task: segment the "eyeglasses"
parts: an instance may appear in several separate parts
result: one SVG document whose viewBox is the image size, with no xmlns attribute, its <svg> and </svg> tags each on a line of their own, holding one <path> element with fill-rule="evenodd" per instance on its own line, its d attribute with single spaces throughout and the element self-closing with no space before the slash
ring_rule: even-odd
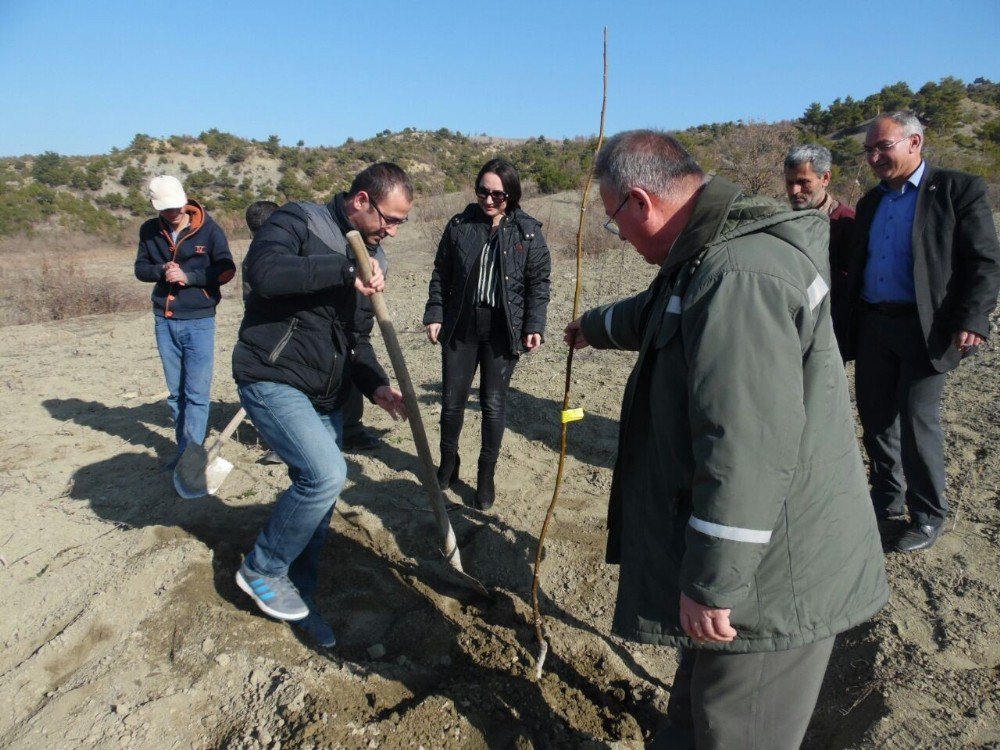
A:
<svg viewBox="0 0 1000 750">
<path fill-rule="evenodd" d="M 476 194 L 480 199 L 484 200 L 488 198 L 492 198 L 494 204 L 498 205 L 506 201 L 509 195 L 505 192 L 500 190 L 490 190 L 483 186 L 478 186 L 475 191 Z"/>
<path fill-rule="evenodd" d="M 605 230 L 616 236 L 620 236 L 620 230 L 615 219 L 617 215 L 625 205 L 631 196 L 629 193 L 613 213 L 609 219 L 603 225 Z"/>
<path fill-rule="evenodd" d="M 369 201 L 371 205 L 375 210 L 384 224 L 388 227 L 397 227 L 407 222 L 409 218 L 399 218 L 385 215 L 379 208 L 375 200 L 369 196 Z"/>
<path fill-rule="evenodd" d="M 873 146 L 863 146 L 863 153 L 868 156 L 872 155 L 885 153 L 891 150 L 897 144 L 909 138 L 909 136 L 905 136 L 895 141 L 878 143 Z"/>
</svg>

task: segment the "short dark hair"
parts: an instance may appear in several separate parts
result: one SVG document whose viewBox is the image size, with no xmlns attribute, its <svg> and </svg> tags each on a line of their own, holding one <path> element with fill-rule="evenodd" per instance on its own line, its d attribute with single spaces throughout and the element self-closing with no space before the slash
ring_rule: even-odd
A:
<svg viewBox="0 0 1000 750">
<path fill-rule="evenodd" d="M 500 179 L 504 190 L 507 194 L 506 213 L 511 213 L 518 208 L 522 194 L 521 185 L 518 170 L 508 161 L 501 158 L 494 158 L 484 164 L 477 175 L 474 185 L 474 189 L 478 189 L 480 182 L 485 174 L 492 173 L 497 175 Z"/>
<path fill-rule="evenodd" d="M 594 174 L 598 181 L 612 189 L 619 198 L 623 198 L 631 188 L 640 188 L 655 195 L 666 196 L 673 192 L 683 179 L 690 177 L 704 178 L 704 172 L 688 151 L 673 137 L 662 131 L 652 130 L 633 130 L 618 133 L 606 141 L 596 159 Z"/>
<path fill-rule="evenodd" d="M 252 235 L 256 234 L 270 216 L 279 206 L 276 202 L 265 200 L 253 202 L 246 210 L 245 219 L 248 227 Z"/>
<path fill-rule="evenodd" d="M 413 189 L 410 179 L 404 170 L 396 164 L 389 162 L 379 162 L 368 167 L 356 175 L 347 194 L 347 198 L 352 198 L 360 192 L 364 190 L 370 199 L 377 202 L 382 200 L 397 187 L 401 189 L 408 201 L 413 201 Z"/>
</svg>

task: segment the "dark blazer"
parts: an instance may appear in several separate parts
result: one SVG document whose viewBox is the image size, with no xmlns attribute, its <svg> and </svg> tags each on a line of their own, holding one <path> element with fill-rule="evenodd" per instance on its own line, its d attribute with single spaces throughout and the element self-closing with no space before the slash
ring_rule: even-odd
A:
<svg viewBox="0 0 1000 750">
<path fill-rule="evenodd" d="M 996 305 L 1000 282 L 1000 245 L 987 197 L 987 185 L 981 177 L 957 171 L 937 168 L 927 164 L 919 189 L 912 232 L 915 294 L 919 317 L 931 363 L 938 372 L 946 372 L 957 367 L 962 355 L 952 344 L 954 334 L 965 329 L 987 337 L 989 330 L 989 316 Z M 868 239 L 873 216 L 883 194 L 877 186 L 863 196 L 856 209 L 855 242 L 849 270 L 849 299 L 855 304 L 859 298 L 868 257 Z M 852 345 L 856 340 L 856 314 L 852 331 Z"/>
</svg>

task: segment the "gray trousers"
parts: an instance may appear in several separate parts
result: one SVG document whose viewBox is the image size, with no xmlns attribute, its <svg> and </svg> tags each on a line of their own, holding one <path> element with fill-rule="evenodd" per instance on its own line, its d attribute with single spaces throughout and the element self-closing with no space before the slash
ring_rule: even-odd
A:
<svg viewBox="0 0 1000 750">
<path fill-rule="evenodd" d="M 684 649 L 671 692 L 667 719 L 656 732 L 651 748 L 658 750 L 797 750 L 801 745 L 815 706 L 836 638 L 830 637 L 815 643 L 785 651 L 746 654 Z"/>
<path fill-rule="evenodd" d="M 938 526 L 944 521 L 948 508 L 945 495 L 944 435 L 940 420 L 940 403 L 946 375 L 935 370 L 930 361 L 917 314 L 893 317 L 872 311 L 862 311 L 860 321 L 855 369 L 857 407 L 863 430 L 863 443 L 871 463 L 871 494 L 876 511 L 901 513 L 905 505 L 913 522 Z"/>
</svg>

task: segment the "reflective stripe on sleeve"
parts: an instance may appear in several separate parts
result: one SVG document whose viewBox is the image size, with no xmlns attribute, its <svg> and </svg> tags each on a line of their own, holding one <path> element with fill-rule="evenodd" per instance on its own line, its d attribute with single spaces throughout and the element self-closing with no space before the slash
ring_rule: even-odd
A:
<svg viewBox="0 0 1000 750">
<path fill-rule="evenodd" d="M 692 516 L 689 521 L 689 525 L 696 530 L 708 536 L 740 542 L 759 544 L 768 544 L 771 538 L 773 531 L 766 531 L 721 525 Z"/>
<path fill-rule="evenodd" d="M 830 289 L 821 276 L 818 275 L 807 290 L 807 296 L 811 312 L 815 310 Z"/>
<path fill-rule="evenodd" d="M 679 295 L 674 295 L 669 298 L 667 307 L 665 312 L 669 313 L 680 314 L 682 311 L 682 299 Z"/>
</svg>

